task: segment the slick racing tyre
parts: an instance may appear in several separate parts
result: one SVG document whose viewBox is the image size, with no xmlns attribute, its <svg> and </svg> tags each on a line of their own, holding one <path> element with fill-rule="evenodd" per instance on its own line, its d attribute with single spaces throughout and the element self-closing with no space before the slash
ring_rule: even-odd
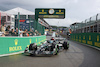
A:
<svg viewBox="0 0 100 67">
<path fill-rule="evenodd" d="M 69 47 L 66 41 L 64 41 L 63 45 L 64 49 L 68 49 Z"/>
</svg>

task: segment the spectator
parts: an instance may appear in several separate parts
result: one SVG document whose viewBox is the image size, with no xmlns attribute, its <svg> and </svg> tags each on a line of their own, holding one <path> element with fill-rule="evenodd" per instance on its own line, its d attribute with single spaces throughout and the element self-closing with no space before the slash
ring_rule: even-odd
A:
<svg viewBox="0 0 100 67">
<path fill-rule="evenodd" d="M 38 31 L 36 30 L 35 32 L 37 36 L 39 35 Z"/>
<path fill-rule="evenodd" d="M 15 36 L 17 34 L 13 31 L 15 30 L 13 28 L 11 31 L 11 36 Z"/>
<path fill-rule="evenodd" d="M 23 37 L 23 32 L 21 28 L 19 31 L 20 38 L 21 37 Z"/>
<path fill-rule="evenodd" d="M 29 36 L 29 33 L 26 33 L 26 36 Z"/>
<path fill-rule="evenodd" d="M 16 28 L 15 32 L 16 32 L 15 36 L 18 36 L 18 28 Z"/>
<path fill-rule="evenodd" d="M 29 34 L 30 32 L 30 36 L 33 36 L 34 34 L 34 33 L 31 28 Z"/>
<path fill-rule="evenodd" d="M 10 27 L 9 25 L 6 29 L 6 36 L 10 36 L 10 33 L 9 35 L 10 31 Z"/>
<path fill-rule="evenodd" d="M 5 35 L 6 34 L 5 31 L 6 27 L 5 29 L 6 25 L 4 23 L 3 26 L 1 28 L 1 33 L 2 31 Z"/>
<path fill-rule="evenodd" d="M 6 29 L 6 31 L 10 31 L 10 27 L 9 25 Z"/>
<path fill-rule="evenodd" d="M 39 36 L 41 36 L 41 33 L 39 33 Z"/>
<path fill-rule="evenodd" d="M 0 36 L 3 36 L 1 35 L 5 33 L 1 32 L 0 32 Z"/>
<path fill-rule="evenodd" d="M 28 32 L 26 28 L 24 32 L 23 31 L 23 36 L 27 36 Z"/>
<path fill-rule="evenodd" d="M 0 36 L 5 37 L 5 34 L 4 33 Z"/>
<path fill-rule="evenodd" d="M 33 34 L 36 36 L 36 33 Z"/>
</svg>

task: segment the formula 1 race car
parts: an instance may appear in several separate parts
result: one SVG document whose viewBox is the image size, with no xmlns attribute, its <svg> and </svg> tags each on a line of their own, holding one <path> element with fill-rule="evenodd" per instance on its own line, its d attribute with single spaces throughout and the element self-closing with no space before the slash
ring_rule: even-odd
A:
<svg viewBox="0 0 100 67">
<path fill-rule="evenodd" d="M 57 55 L 58 54 L 60 49 L 62 49 L 63 46 L 64 49 L 68 49 L 68 46 L 66 45 L 70 45 L 66 43 L 68 42 L 64 41 L 63 43 L 57 41 L 47 40 L 47 42 L 46 43 L 42 43 L 42 45 L 38 47 L 37 47 L 36 43 L 33 43 L 29 45 L 29 49 L 27 46 L 24 52 L 26 54 L 27 53 L 31 55 L 37 55 L 35 56 L 42 55 Z"/>
<path fill-rule="evenodd" d="M 36 43 L 34 43 L 30 44 L 29 49 L 27 46 L 24 52 L 25 53 L 29 53 L 31 55 L 57 55 L 59 51 L 58 45 L 54 43 L 51 44 L 48 40 L 48 43 L 42 44 L 41 46 L 37 47 Z"/>
</svg>

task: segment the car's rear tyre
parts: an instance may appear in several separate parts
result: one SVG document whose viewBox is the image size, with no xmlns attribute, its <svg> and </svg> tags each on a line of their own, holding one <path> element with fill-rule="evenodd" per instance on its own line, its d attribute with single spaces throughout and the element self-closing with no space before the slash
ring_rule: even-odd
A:
<svg viewBox="0 0 100 67">
<path fill-rule="evenodd" d="M 66 43 L 68 42 L 64 42 L 63 44 L 63 48 L 66 49 L 70 48 L 69 47 L 69 44 Z"/>
</svg>

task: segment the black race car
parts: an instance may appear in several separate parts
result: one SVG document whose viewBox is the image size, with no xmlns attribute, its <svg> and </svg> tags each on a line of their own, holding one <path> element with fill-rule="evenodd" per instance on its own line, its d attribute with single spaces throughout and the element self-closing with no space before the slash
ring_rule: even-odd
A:
<svg viewBox="0 0 100 67">
<path fill-rule="evenodd" d="M 41 46 L 37 46 L 36 43 L 32 43 L 29 45 L 29 49 L 27 46 L 24 52 L 25 54 L 36 55 L 56 55 L 60 52 L 58 51 L 63 48 L 64 49 L 68 49 L 69 45 L 67 42 L 68 41 L 63 41 L 65 42 L 61 43 L 62 40 L 59 41 L 57 40 L 52 41 L 54 40 L 47 40 L 47 42 L 46 43 L 42 43 L 42 45 Z"/>
</svg>

